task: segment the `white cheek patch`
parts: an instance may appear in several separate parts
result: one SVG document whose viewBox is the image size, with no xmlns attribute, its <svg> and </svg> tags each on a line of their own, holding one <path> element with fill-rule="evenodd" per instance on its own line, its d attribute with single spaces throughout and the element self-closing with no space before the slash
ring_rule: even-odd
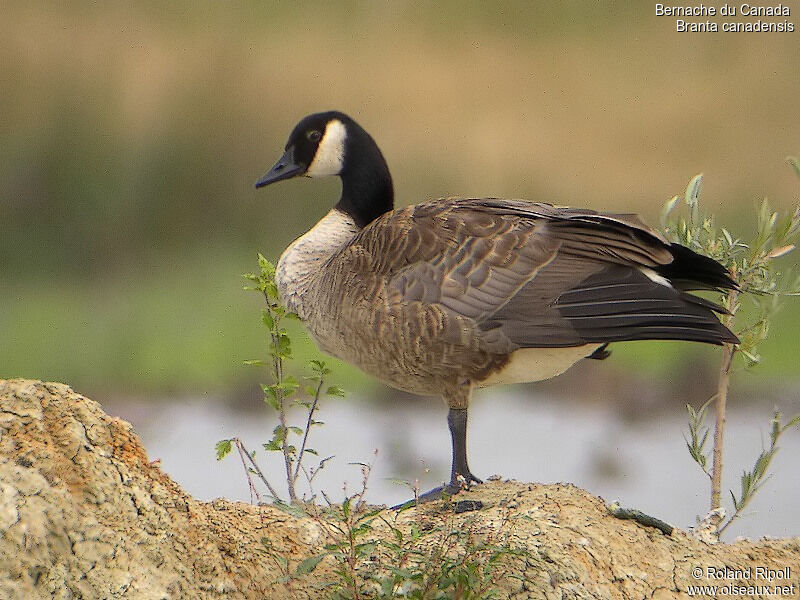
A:
<svg viewBox="0 0 800 600">
<path fill-rule="evenodd" d="M 347 135 L 345 126 L 341 121 L 334 119 L 327 124 L 324 134 L 319 144 L 315 155 L 305 174 L 310 177 L 320 177 L 340 174 L 343 164 L 345 140 Z"/>
</svg>

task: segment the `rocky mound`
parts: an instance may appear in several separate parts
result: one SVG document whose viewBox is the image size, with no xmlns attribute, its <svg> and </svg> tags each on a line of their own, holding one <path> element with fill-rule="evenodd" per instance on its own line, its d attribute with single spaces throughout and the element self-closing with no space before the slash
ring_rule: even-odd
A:
<svg viewBox="0 0 800 600">
<path fill-rule="evenodd" d="M 570 485 L 531 485 L 514 482 L 490 482 L 458 497 L 481 501 L 483 506 L 460 502 L 459 507 L 476 509 L 457 513 L 441 502 L 398 513 L 385 510 L 366 517 L 347 517 L 370 525 L 350 544 L 344 516 L 290 514 L 272 506 L 256 506 L 219 500 L 207 503 L 194 500 L 149 460 L 129 423 L 107 416 L 97 404 L 61 384 L 24 380 L 0 380 L 0 598 L 323 598 L 347 586 L 348 564 L 367 595 L 403 590 L 420 581 L 457 590 L 461 584 L 445 578 L 465 575 L 466 585 L 495 587 L 500 597 L 530 598 L 684 598 L 692 585 L 744 586 L 741 597 L 767 597 L 778 586 L 795 586 L 791 597 L 800 594 L 800 538 L 708 545 L 676 529 L 671 535 L 610 516 L 602 500 Z M 772 570 L 772 581 L 756 568 Z M 724 579 L 708 577 L 710 568 Z"/>
</svg>

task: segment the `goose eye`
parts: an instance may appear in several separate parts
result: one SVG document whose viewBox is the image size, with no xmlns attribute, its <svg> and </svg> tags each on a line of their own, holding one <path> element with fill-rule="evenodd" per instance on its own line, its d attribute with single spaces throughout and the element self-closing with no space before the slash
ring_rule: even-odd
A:
<svg viewBox="0 0 800 600">
<path fill-rule="evenodd" d="M 321 139 L 322 135 L 320 131 L 316 130 L 312 130 L 307 132 L 307 137 L 310 141 L 315 142 L 317 142 Z"/>
</svg>

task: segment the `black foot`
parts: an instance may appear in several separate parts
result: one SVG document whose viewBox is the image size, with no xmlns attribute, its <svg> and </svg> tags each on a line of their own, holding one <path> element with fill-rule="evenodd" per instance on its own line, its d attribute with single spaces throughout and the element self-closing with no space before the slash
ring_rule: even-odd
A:
<svg viewBox="0 0 800 600">
<path fill-rule="evenodd" d="M 428 491 L 414 499 L 393 507 L 394 510 L 399 510 L 420 504 L 440 499 L 446 496 L 450 497 L 455 495 L 463 489 L 469 489 L 471 483 L 479 484 L 483 482 L 473 475 L 468 467 L 466 448 L 467 408 L 450 408 L 448 415 L 448 425 L 451 435 L 453 452 L 452 457 L 451 480 L 449 484 Z M 460 512 L 467 510 L 476 510 L 475 506 L 482 503 L 470 501 L 464 501 L 456 504 L 468 505 L 472 508 L 467 507 L 460 510 L 454 505 L 454 509 Z"/>
<path fill-rule="evenodd" d="M 457 480 L 453 481 L 446 485 L 434 488 L 418 496 L 418 497 L 392 507 L 391 510 L 400 510 L 421 504 L 439 500 L 445 497 L 451 497 L 455 495 L 463 489 L 469 489 L 471 484 L 480 484 L 484 482 L 470 473 L 467 477 L 459 476 Z"/>
<path fill-rule="evenodd" d="M 605 343 L 594 351 L 593 353 L 585 358 L 599 360 L 604 360 L 611 355 L 611 351 L 606 349 L 610 343 Z"/>
</svg>

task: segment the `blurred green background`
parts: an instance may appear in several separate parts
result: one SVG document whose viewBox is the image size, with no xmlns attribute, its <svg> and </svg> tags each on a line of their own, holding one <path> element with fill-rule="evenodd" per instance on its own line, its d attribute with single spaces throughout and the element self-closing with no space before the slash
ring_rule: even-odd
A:
<svg viewBox="0 0 800 600">
<path fill-rule="evenodd" d="M 704 207 L 738 234 L 750 235 L 754 208 L 765 195 L 776 206 L 789 210 L 797 201 L 798 181 L 783 159 L 800 151 L 798 34 L 678 34 L 672 18 L 656 17 L 652 3 L 583 1 L 498 3 L 341 2 L 307 3 L 176 1 L 172 2 L 4 2 L 0 30 L 0 374 L 66 381 L 84 393 L 148 394 L 247 391 L 262 376 L 241 362 L 265 354 L 259 298 L 241 291 L 241 273 L 255 269 L 256 251 L 276 259 L 286 244 L 310 227 L 338 197 L 338 181 L 294 181 L 256 192 L 252 184 L 278 158 L 289 130 L 306 113 L 336 108 L 352 115 L 377 138 L 392 168 L 400 205 L 447 195 L 494 195 L 638 213 L 655 225 L 662 204 L 698 172 L 705 172 Z M 636 344 L 617 348 L 612 361 L 583 368 L 617 383 L 625 370 L 687 383 L 700 364 L 714 369 L 714 350 L 679 344 Z M 796 353 L 800 307 L 791 299 L 777 320 L 754 382 L 798 377 Z M 366 381 L 347 369 L 339 381 L 350 389 Z"/>
</svg>

